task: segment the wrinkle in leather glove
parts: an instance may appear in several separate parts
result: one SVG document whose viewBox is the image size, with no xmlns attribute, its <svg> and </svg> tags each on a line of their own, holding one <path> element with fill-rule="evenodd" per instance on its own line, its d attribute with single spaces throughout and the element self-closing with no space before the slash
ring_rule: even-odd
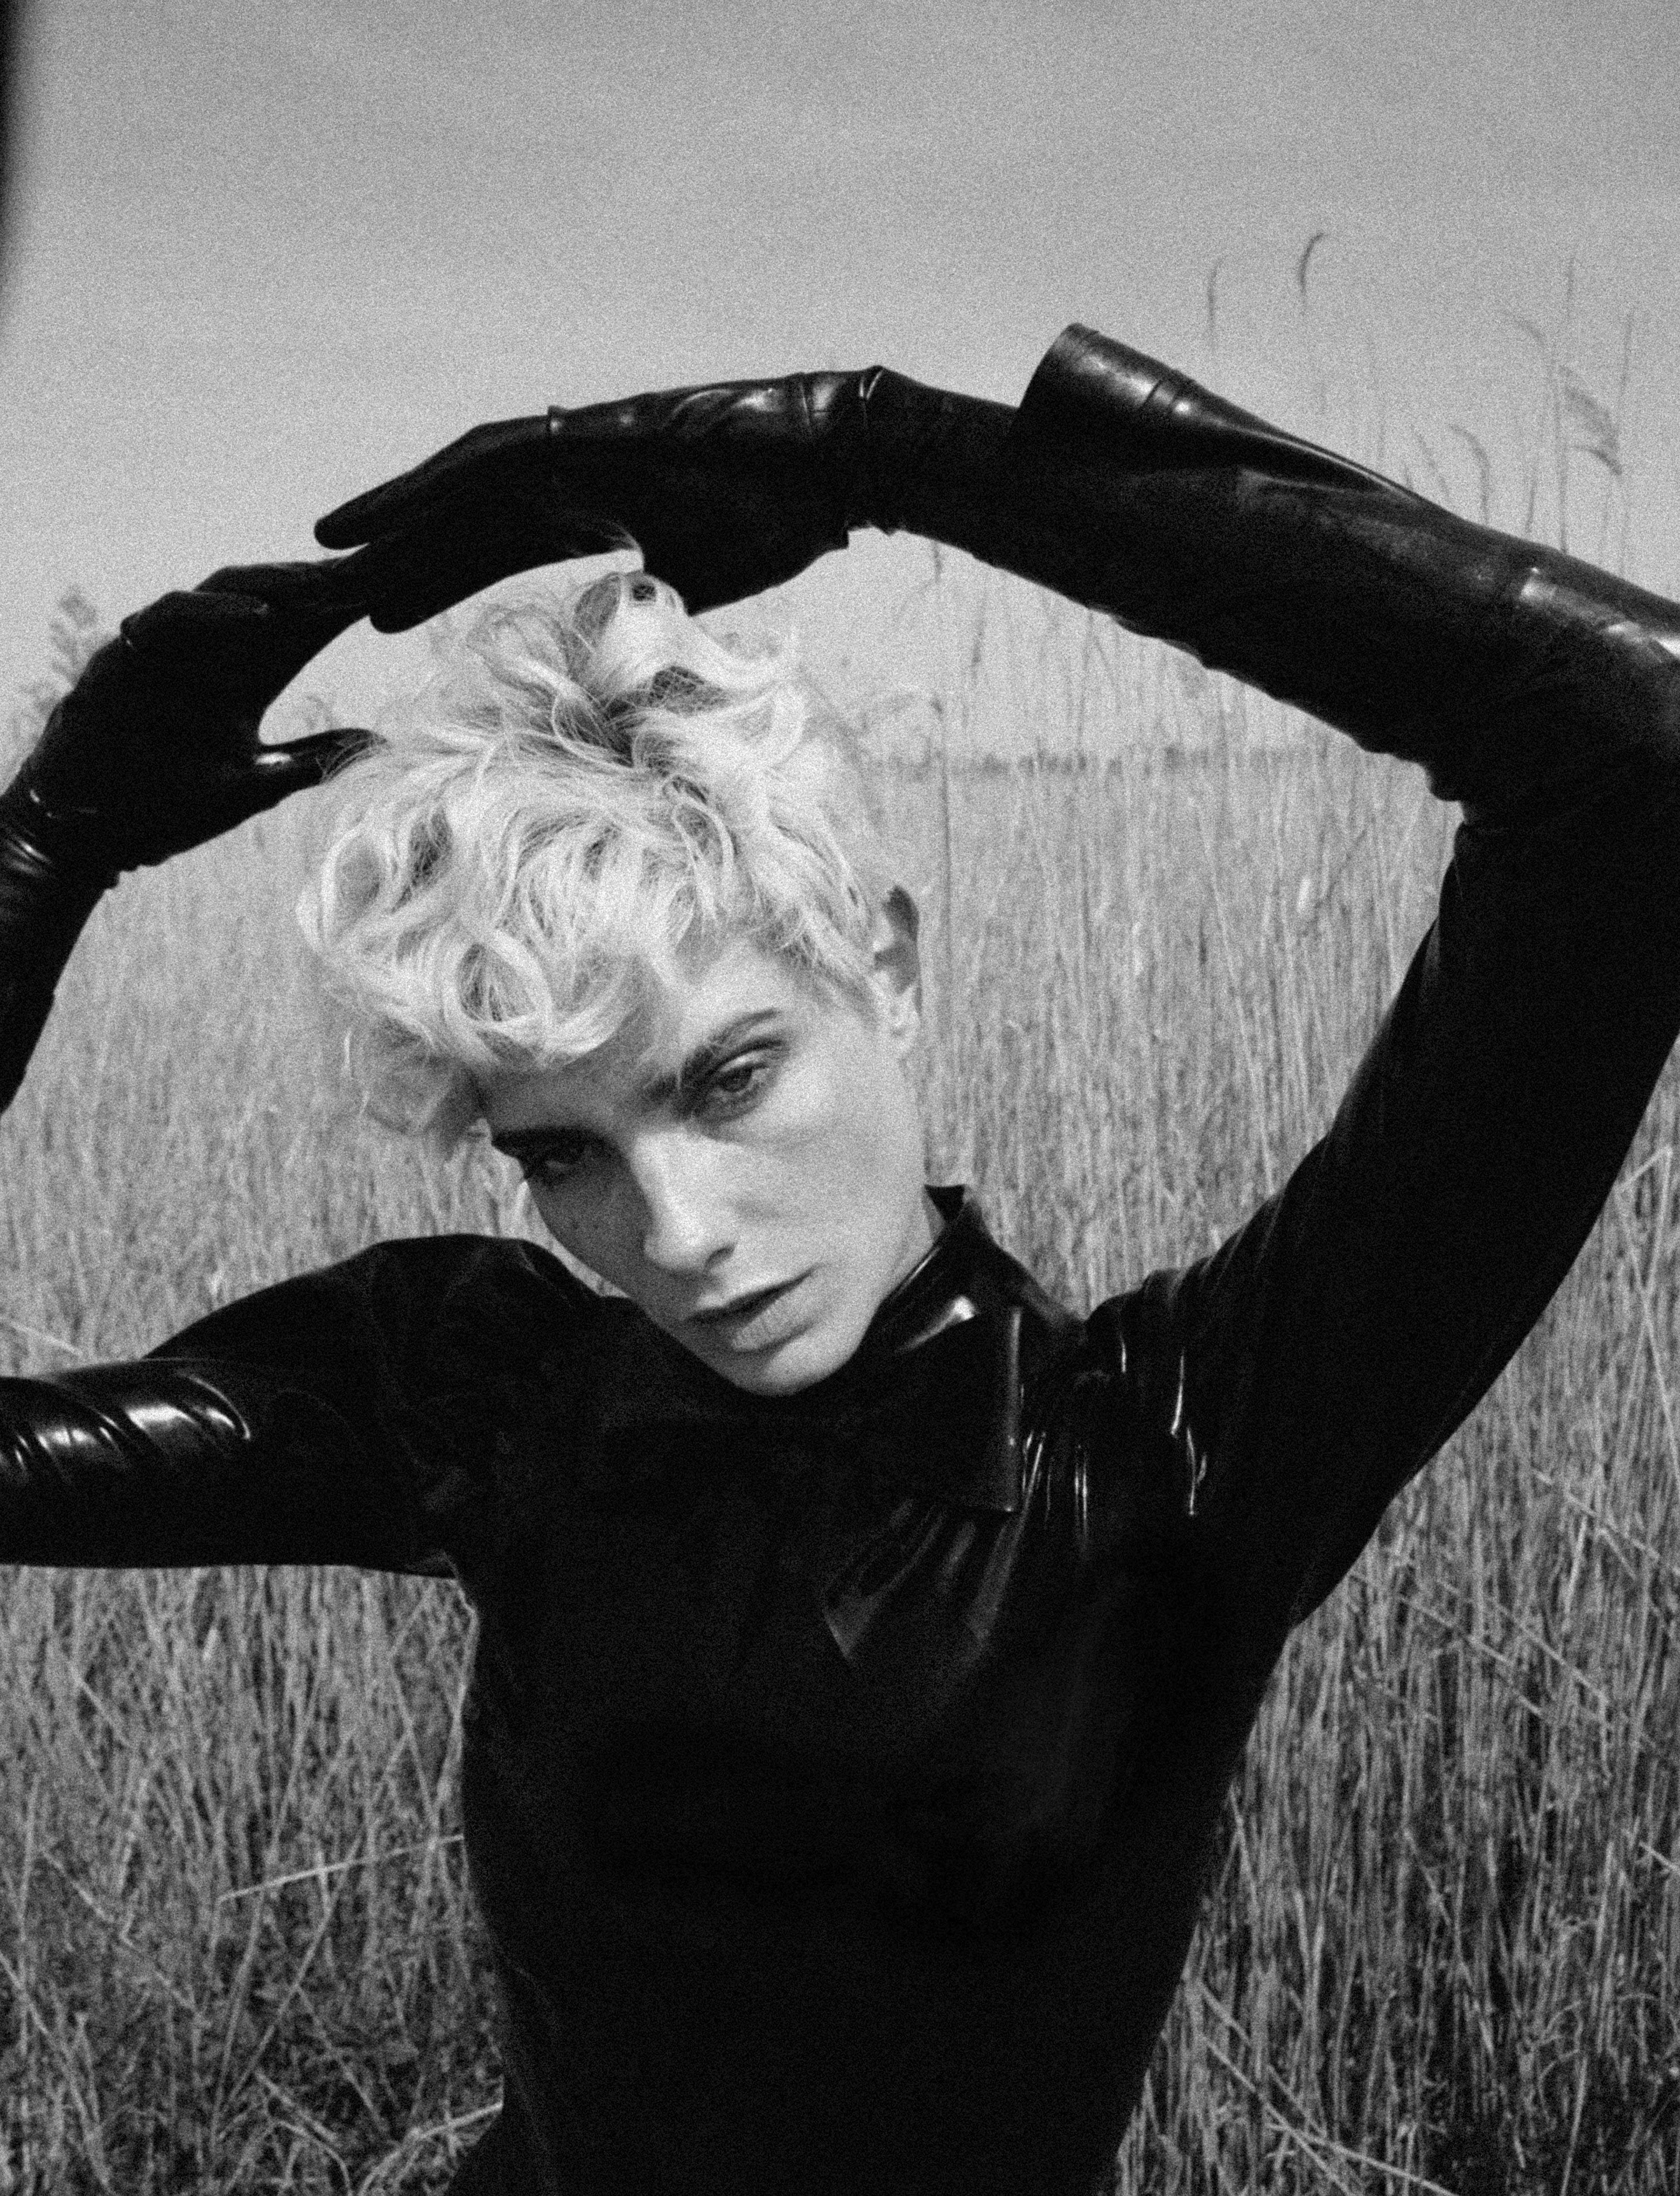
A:
<svg viewBox="0 0 1680 2196">
<path fill-rule="evenodd" d="M 863 525 L 921 533 L 1112 615 L 1348 732 L 1364 746 L 1423 763 L 1435 792 L 1480 812 L 1581 773 L 1584 740 L 1650 747 L 1680 736 L 1680 611 L 1658 596 L 1546 548 L 1469 523 L 1369 470 L 1266 424 L 1143 354 L 1076 324 L 1064 332 L 1036 372 L 1019 410 L 922 385 L 881 367 L 679 390 L 479 427 L 409 472 L 341 506 L 316 527 L 324 546 L 360 549 L 350 568 L 381 630 L 406 627 L 498 579 L 543 563 L 632 544 L 698 610 L 785 581 Z M 1527 766 L 1519 775 L 1506 735 L 1520 716 Z"/>
<path fill-rule="evenodd" d="M 925 476 L 984 476 L 1001 448 L 1011 414 L 1005 407 L 947 396 L 875 366 L 863 370 L 700 386 L 481 425 L 405 474 L 351 500 L 321 519 L 315 530 L 323 547 L 361 550 L 348 570 L 369 599 L 377 629 L 401 630 L 497 581 L 542 564 L 618 548 L 639 547 L 646 569 L 673 586 L 694 613 L 747 597 L 790 580 L 826 552 L 846 547 L 852 528 L 913 523 L 891 515 Z"/>
</svg>

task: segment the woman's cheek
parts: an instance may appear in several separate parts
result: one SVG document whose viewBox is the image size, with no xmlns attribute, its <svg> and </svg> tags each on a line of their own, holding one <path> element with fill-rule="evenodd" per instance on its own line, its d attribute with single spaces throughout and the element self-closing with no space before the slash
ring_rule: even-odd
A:
<svg viewBox="0 0 1680 2196">
<path fill-rule="evenodd" d="M 749 1140 L 759 1155 L 795 1164 L 804 1172 L 831 1163 L 845 1129 L 847 1110 L 841 1077 L 805 1060 L 788 1064 L 767 1101 L 758 1110 Z"/>
<path fill-rule="evenodd" d="M 533 1189 L 533 1201 L 548 1232 L 570 1253 L 615 1286 L 623 1286 L 621 1278 L 622 1262 L 615 1251 L 609 1215 L 603 1209 L 603 1199 L 578 1188 L 562 1191 Z"/>
</svg>

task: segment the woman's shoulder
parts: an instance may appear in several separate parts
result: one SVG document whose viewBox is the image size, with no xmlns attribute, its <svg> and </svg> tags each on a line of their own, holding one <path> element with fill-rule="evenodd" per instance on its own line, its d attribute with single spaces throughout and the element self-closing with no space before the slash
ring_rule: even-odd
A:
<svg viewBox="0 0 1680 2196">
<path fill-rule="evenodd" d="M 602 1300 L 544 1247 L 524 1240 L 447 1234 L 379 1241 L 332 1263 L 284 1279 L 217 1309 L 153 1350 L 153 1356 L 194 1356 L 254 1364 L 333 1363 L 394 1377 L 405 1390 L 453 1384 L 468 1366 L 493 1361 L 510 1368 L 572 1344 L 592 1327 Z"/>
<path fill-rule="evenodd" d="M 338 1270 L 364 1274 L 368 1282 L 385 1292 L 416 1287 L 436 1300 L 470 1302 L 491 1300 L 505 1304 L 539 1301 L 550 1311 L 563 1304 L 581 1316 L 603 1299 L 544 1245 L 527 1239 L 453 1233 L 378 1241 L 344 1262 Z"/>
<path fill-rule="evenodd" d="M 369 1246 L 330 1271 L 375 1306 L 380 1326 L 395 1338 L 398 1330 L 422 1347 L 446 1351 L 450 1344 L 492 1345 L 503 1362 L 546 1353 L 557 1344 L 573 1341 L 598 1323 L 604 1306 L 603 1298 L 543 1245 L 524 1239 L 452 1234 L 385 1240 Z"/>
</svg>

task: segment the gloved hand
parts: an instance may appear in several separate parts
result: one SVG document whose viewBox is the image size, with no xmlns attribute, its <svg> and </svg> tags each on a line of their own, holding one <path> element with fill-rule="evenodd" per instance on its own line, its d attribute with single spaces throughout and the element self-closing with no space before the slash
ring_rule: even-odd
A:
<svg viewBox="0 0 1680 2196">
<path fill-rule="evenodd" d="M 864 437 L 867 374 L 828 373 L 671 391 L 478 426 L 411 471 L 344 504 L 319 522 L 315 537 L 325 548 L 364 547 L 355 570 L 378 630 L 402 630 L 501 578 L 545 563 L 638 546 L 647 569 L 671 583 L 695 611 L 761 591 L 792 577 L 825 551 L 846 546 L 850 477 Z"/>
<path fill-rule="evenodd" d="M 320 783 L 331 766 L 369 737 L 359 729 L 336 729 L 283 745 L 263 746 L 257 733 L 265 710 L 311 658 L 367 610 L 339 561 L 223 568 L 192 591 L 172 592 L 124 621 L 118 637 L 94 655 L 74 688 L 55 707 L 42 736 L 0 802 L 0 825 L 20 835 L 60 871 L 107 883 L 122 870 L 159 863 L 228 829 L 297 790 Z"/>
</svg>

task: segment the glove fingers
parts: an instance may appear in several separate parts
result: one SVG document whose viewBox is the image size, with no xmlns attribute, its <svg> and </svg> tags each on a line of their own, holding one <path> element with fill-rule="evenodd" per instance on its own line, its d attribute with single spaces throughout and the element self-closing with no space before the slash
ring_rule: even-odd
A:
<svg viewBox="0 0 1680 2196">
<path fill-rule="evenodd" d="M 377 743 L 377 736 L 367 728 L 341 727 L 286 743 L 258 748 L 250 760 L 252 783 L 262 791 L 264 806 L 297 791 L 320 785 L 334 771 Z"/>
<path fill-rule="evenodd" d="M 176 590 L 121 620 L 118 630 L 123 639 L 136 649 L 151 651 L 173 640 L 222 631 L 242 625 L 254 631 L 266 613 L 263 603 L 249 597 Z"/>
<path fill-rule="evenodd" d="M 337 636 L 366 614 L 367 601 L 344 571 L 349 559 L 332 563 L 223 568 L 194 590 L 173 592 L 121 621 L 122 639 L 153 673 L 193 673 L 223 688 L 255 685 L 275 693 Z"/>
<path fill-rule="evenodd" d="M 374 613 L 397 594 L 424 586 L 427 577 L 445 572 L 466 574 L 485 559 L 498 528 L 496 517 L 482 496 L 465 490 L 437 498 L 421 523 L 390 529 L 342 560 L 347 581 Z M 504 512 L 500 529 L 504 534 L 530 529 L 520 526 L 517 501 L 510 498 L 512 508 Z"/>
<path fill-rule="evenodd" d="M 306 666 L 345 630 L 367 615 L 366 598 L 338 583 L 325 597 L 319 587 L 267 603 L 241 653 L 222 658 L 222 672 L 231 694 L 241 695 L 248 706 L 264 710 Z"/>
<path fill-rule="evenodd" d="M 275 695 L 348 627 L 367 614 L 366 602 L 333 605 L 316 604 L 293 610 L 270 608 L 264 621 L 253 630 L 252 639 L 254 652 L 264 672 L 263 685 Z"/>
<path fill-rule="evenodd" d="M 634 545 L 620 529 L 597 523 L 532 517 L 523 525 L 511 527 L 505 516 L 484 517 L 476 525 L 465 512 L 453 523 L 426 526 L 380 541 L 361 553 L 370 559 L 363 583 L 372 604 L 369 620 L 377 632 L 404 631 L 499 581 L 534 568 Z"/>
<path fill-rule="evenodd" d="M 350 559 L 340 557 L 221 567 L 190 592 L 193 598 L 228 598 L 253 599 L 282 607 L 345 603 L 354 599 L 356 592 Z"/>
<path fill-rule="evenodd" d="M 259 566 L 227 568 L 211 575 L 194 593 L 228 602 L 255 601 L 264 613 L 252 637 L 265 667 L 284 685 L 315 656 L 367 613 L 367 599 L 349 568 L 354 560 L 340 558 Z"/>
<path fill-rule="evenodd" d="M 436 504 L 465 490 L 494 488 L 499 477 L 507 472 L 509 488 L 530 463 L 530 453 L 547 442 L 549 432 L 546 413 L 488 424 L 474 429 L 413 468 L 347 500 L 320 518 L 314 529 L 316 541 L 327 549 L 347 549 L 364 545 L 390 530 L 432 515 Z"/>
<path fill-rule="evenodd" d="M 505 575 L 492 565 L 480 574 L 459 570 L 447 575 L 425 569 L 411 575 L 378 601 L 369 615 L 373 630 L 384 635 L 408 631 L 460 603 Z"/>
</svg>

